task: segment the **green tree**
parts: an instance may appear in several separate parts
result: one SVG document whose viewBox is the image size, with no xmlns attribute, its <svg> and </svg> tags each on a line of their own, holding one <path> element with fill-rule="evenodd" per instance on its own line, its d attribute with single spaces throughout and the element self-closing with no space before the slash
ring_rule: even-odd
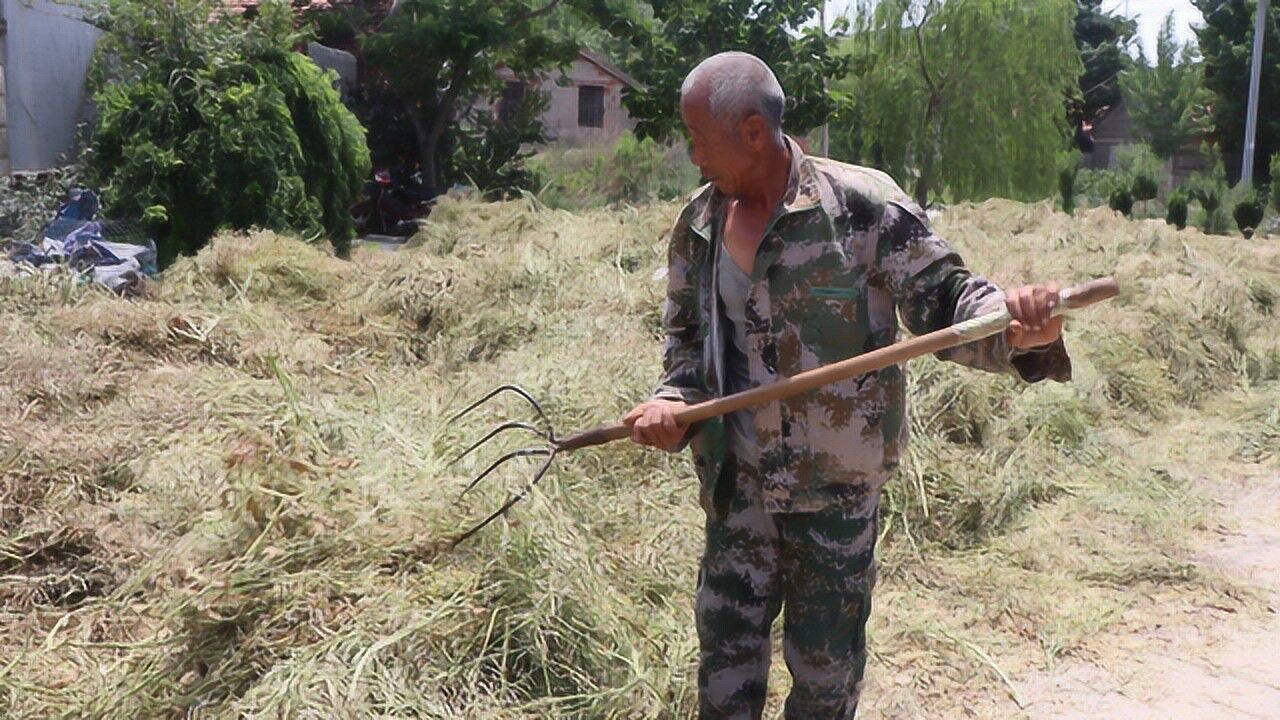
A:
<svg viewBox="0 0 1280 720">
<path fill-rule="evenodd" d="M 500 95 L 503 85 L 497 71 L 502 66 L 513 69 L 521 79 L 531 84 L 542 80 L 541 73 L 567 66 L 579 49 L 574 34 L 555 29 L 549 17 L 556 11 L 574 7 L 570 2 L 562 9 L 560 0 L 401 0 L 384 19 L 370 12 L 371 1 L 355 0 L 337 6 L 373 71 L 369 93 L 394 107 L 381 109 L 389 126 L 402 122 L 411 131 L 412 147 L 425 177 L 435 188 L 444 185 L 444 166 L 458 146 L 468 147 L 468 140 L 455 138 L 453 148 L 446 143 L 447 134 L 474 131 L 479 138 L 490 132 L 488 127 L 469 127 L 464 118 L 478 101 L 492 101 Z"/>
<path fill-rule="evenodd" d="M 883 167 L 902 183 L 913 185 L 916 200 L 922 204 L 945 186 L 956 199 L 990 197 L 1043 198 L 1055 185 L 1055 156 L 1069 137 L 1060 98 L 1073 92 L 1082 70 L 1072 33 L 1076 7 L 1070 0 L 1029 3 L 1013 0 L 883 0 L 877 4 L 864 3 L 850 43 L 857 75 L 854 83 L 866 144 L 874 146 Z"/>
<path fill-rule="evenodd" d="M 464 181 L 484 192 L 487 197 L 498 199 L 515 194 L 534 185 L 534 176 L 524 163 L 534 153 L 531 148 L 547 141 L 539 116 L 547 107 L 545 93 L 527 93 L 518 107 L 504 113 L 499 117 L 484 109 L 470 109 L 463 119 L 464 128 L 457 129 L 449 136 L 452 140 L 444 164 L 443 174 L 447 179 Z"/>
<path fill-rule="evenodd" d="M 1238 177 L 1245 129 L 1256 0 L 1192 0 L 1204 17 L 1204 25 L 1196 30 L 1205 67 L 1205 84 L 1214 95 L 1212 113 L 1215 129 L 1233 173 Z M 1258 109 L 1253 185 L 1265 185 L 1270 173 L 1265 159 L 1280 150 L 1280 3 L 1272 2 L 1267 22 L 1268 32 L 1265 38 Z"/>
<path fill-rule="evenodd" d="M 1149 65 L 1144 53 L 1140 48 L 1138 62 L 1121 76 L 1121 86 L 1134 126 L 1159 157 L 1167 160 L 1188 140 L 1207 131 L 1211 124 L 1207 108 L 1213 96 L 1204 87 L 1201 67 L 1193 45 L 1179 46 L 1173 34 L 1173 12 L 1165 18 L 1158 37 L 1155 64 Z"/>
<path fill-rule="evenodd" d="M 291 50 L 299 41 L 290 10 L 283 2 L 267 2 L 255 20 L 210 20 L 217 8 L 205 0 L 172 0 L 163 4 L 140 0 L 109 0 L 92 19 L 104 32 L 91 71 L 91 86 L 98 113 L 95 132 L 86 155 L 86 181 L 102 190 L 104 202 L 116 213 L 159 223 L 159 261 L 164 266 L 178 254 L 194 252 L 220 227 L 243 229 L 258 226 L 315 237 L 327 235 L 341 254 L 355 232 L 348 208 L 358 197 L 369 163 L 363 128 L 342 104 L 328 77 L 307 58 Z"/>
<path fill-rule="evenodd" d="M 1255 189 L 1250 187 L 1243 194 L 1233 209 L 1233 218 L 1246 239 L 1251 238 L 1255 230 L 1261 222 L 1264 216 L 1265 205 Z"/>
<path fill-rule="evenodd" d="M 1187 219 L 1188 201 L 1185 191 L 1179 188 L 1170 193 L 1167 203 L 1167 213 L 1166 220 L 1167 224 L 1173 225 L 1180 230 L 1185 229 Z"/>
<path fill-rule="evenodd" d="M 1077 11 L 1074 21 L 1073 36 L 1084 68 L 1078 80 L 1079 93 L 1069 94 L 1067 104 L 1069 121 L 1072 128 L 1079 128 L 1085 122 L 1093 123 L 1105 108 L 1115 106 L 1121 97 L 1119 76 L 1132 62 L 1126 48 L 1136 32 L 1136 23 L 1115 13 L 1107 12 L 1100 8 L 1104 0 L 1076 0 Z"/>
<path fill-rule="evenodd" d="M 826 122 L 839 107 L 842 95 L 826 88 L 825 79 L 845 76 L 849 60 L 833 52 L 837 41 L 809 24 L 815 19 L 822 0 L 651 0 L 632 13 L 619 17 L 617 8 L 591 11 L 598 22 L 615 36 L 627 38 L 638 54 L 626 69 L 645 86 L 645 92 L 630 92 L 623 99 L 631 116 L 637 121 L 636 135 L 661 140 L 677 137 L 682 129 L 678 110 L 679 90 L 686 75 L 700 61 L 718 52 L 736 50 L 750 52 L 765 61 L 775 72 L 787 96 L 786 125 L 789 132 L 799 135 Z"/>
</svg>

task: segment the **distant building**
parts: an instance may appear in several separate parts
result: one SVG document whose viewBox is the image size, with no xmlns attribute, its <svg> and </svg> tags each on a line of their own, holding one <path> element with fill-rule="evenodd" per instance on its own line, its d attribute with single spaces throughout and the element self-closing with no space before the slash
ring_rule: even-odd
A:
<svg viewBox="0 0 1280 720">
<path fill-rule="evenodd" d="M 1111 169 L 1116 167 L 1116 151 L 1120 146 L 1143 143 L 1143 139 L 1134 132 L 1132 117 L 1122 100 L 1105 111 L 1093 124 L 1091 134 L 1094 146 L 1092 152 L 1084 153 L 1084 166 L 1091 169 Z M 1210 139 L 1206 136 L 1198 136 L 1187 140 L 1174 156 L 1164 163 L 1165 177 L 1162 184 L 1166 186 L 1182 184 L 1192 173 L 1205 169 L 1205 161 L 1200 149 L 1201 143 Z"/>
<path fill-rule="evenodd" d="M 544 73 L 534 87 L 548 93 L 549 104 L 541 119 L 552 142 L 580 143 L 613 140 L 636 125 L 622 104 L 623 90 L 639 90 L 643 88 L 636 80 L 592 53 L 582 50 L 565 73 Z M 522 101 L 528 89 L 510 68 L 500 67 L 497 74 L 507 83 L 496 110 L 501 113 L 504 105 Z"/>
</svg>

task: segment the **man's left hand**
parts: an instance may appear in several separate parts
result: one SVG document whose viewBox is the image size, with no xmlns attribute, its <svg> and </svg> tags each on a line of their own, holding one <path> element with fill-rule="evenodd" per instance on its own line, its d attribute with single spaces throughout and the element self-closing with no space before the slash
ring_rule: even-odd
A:
<svg viewBox="0 0 1280 720">
<path fill-rule="evenodd" d="M 1006 340 L 1011 347 L 1023 349 L 1047 345 L 1057 340 L 1061 335 L 1065 318 L 1061 316 L 1054 318 L 1049 317 L 1052 311 L 1060 302 L 1058 285 L 1052 283 L 1018 287 L 1006 293 L 1006 307 L 1013 320 L 1006 331 Z"/>
</svg>

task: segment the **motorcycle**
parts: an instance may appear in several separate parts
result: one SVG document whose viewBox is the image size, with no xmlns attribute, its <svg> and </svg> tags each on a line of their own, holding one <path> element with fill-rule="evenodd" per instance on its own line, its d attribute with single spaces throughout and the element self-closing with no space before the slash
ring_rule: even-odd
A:
<svg viewBox="0 0 1280 720">
<path fill-rule="evenodd" d="M 409 237 L 418 231 L 420 221 L 429 215 L 432 201 L 439 194 L 433 192 L 421 180 L 420 173 L 416 173 L 401 181 L 396 181 L 389 170 L 384 169 L 376 171 L 372 179 L 364 184 L 364 198 L 351 209 L 357 231 L 361 234 L 373 234 Z"/>
</svg>

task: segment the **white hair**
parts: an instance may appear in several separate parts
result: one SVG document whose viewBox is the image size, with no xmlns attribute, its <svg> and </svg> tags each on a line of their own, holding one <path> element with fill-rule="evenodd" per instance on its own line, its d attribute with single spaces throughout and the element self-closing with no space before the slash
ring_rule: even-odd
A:
<svg viewBox="0 0 1280 720">
<path fill-rule="evenodd" d="M 761 116 L 772 131 L 781 132 L 785 100 L 784 92 L 774 73 L 767 64 L 754 55 L 742 52 L 723 52 L 703 60 L 688 75 L 681 86 L 681 99 L 699 90 L 706 90 L 711 116 L 735 133 L 740 123 L 753 113 Z"/>
</svg>

